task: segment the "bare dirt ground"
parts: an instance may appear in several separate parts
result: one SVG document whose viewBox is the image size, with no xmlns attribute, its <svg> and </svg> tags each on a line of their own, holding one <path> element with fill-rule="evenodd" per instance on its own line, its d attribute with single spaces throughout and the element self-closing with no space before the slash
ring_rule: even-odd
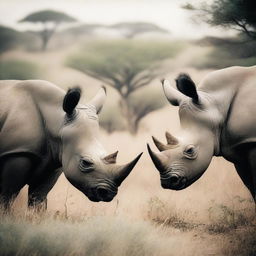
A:
<svg viewBox="0 0 256 256">
<path fill-rule="evenodd" d="M 63 175 L 49 194 L 48 199 L 49 212 L 54 215 L 64 215 L 68 218 L 80 217 L 107 216 L 121 218 L 125 221 L 135 223 L 145 221 L 153 225 L 156 234 L 163 239 L 161 243 L 162 251 L 159 255 L 232 255 L 232 248 L 236 248 L 239 238 L 243 233 L 244 229 L 251 229 L 250 224 L 245 227 L 238 222 L 236 218 L 251 220 L 255 210 L 249 193 L 236 173 L 233 165 L 221 158 L 214 158 L 210 166 L 202 178 L 184 191 L 163 190 L 160 186 L 159 176 L 148 155 L 146 148 L 147 141 L 152 145 L 151 134 L 164 141 L 164 134 L 166 130 L 174 134 L 178 130 L 179 126 L 177 109 L 171 105 L 150 114 L 142 121 L 139 132 L 135 137 L 125 132 L 116 132 L 108 135 L 103 129 L 101 133 L 101 142 L 110 153 L 119 150 L 118 163 L 124 163 L 131 159 L 140 152 L 144 152 L 143 156 L 131 174 L 123 183 L 116 198 L 110 203 L 92 203 L 81 193 L 70 185 Z M 64 88 L 79 84 L 84 88 L 84 101 L 90 98 L 100 86 L 101 82 L 63 66 L 68 52 L 72 52 L 74 48 L 57 51 L 50 51 L 46 53 L 26 53 L 19 51 L 10 52 L 3 57 L 35 61 L 40 65 L 44 72 L 41 78 L 51 81 Z M 198 83 L 209 70 L 197 71 L 189 65 L 199 54 L 204 54 L 205 49 L 195 46 L 188 48 L 174 60 L 169 61 L 167 78 L 173 80 L 179 72 L 188 72 Z M 17 211 L 26 211 L 26 189 L 25 187 L 15 202 L 14 207 Z M 117 96 L 113 89 L 109 88 L 108 101 L 117 100 Z M 155 80 L 152 84 L 161 90 L 159 82 Z"/>
</svg>

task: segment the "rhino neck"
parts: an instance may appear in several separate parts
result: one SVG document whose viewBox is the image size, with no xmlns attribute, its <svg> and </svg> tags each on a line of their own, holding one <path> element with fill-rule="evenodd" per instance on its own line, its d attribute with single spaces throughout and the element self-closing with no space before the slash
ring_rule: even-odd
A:
<svg viewBox="0 0 256 256">
<path fill-rule="evenodd" d="M 213 110 L 214 115 L 215 119 L 214 123 L 215 145 L 215 156 L 223 156 L 222 151 L 222 147 L 225 142 L 223 139 L 223 132 L 226 128 L 233 105 L 235 99 L 238 91 L 241 86 L 247 78 L 248 74 L 252 72 L 252 68 L 230 67 L 232 68 L 228 68 L 210 73 L 199 85 L 201 91 L 210 98 L 211 104 L 211 111 Z"/>
<path fill-rule="evenodd" d="M 45 81 L 37 81 L 30 86 L 29 91 L 33 96 L 34 102 L 36 106 L 41 117 L 41 126 L 45 136 L 46 143 L 47 153 L 52 160 L 57 164 L 55 165 L 61 166 L 62 143 L 60 133 L 61 127 L 62 129 L 65 114 L 62 108 L 62 104 L 65 93 L 62 89 L 52 84 Z"/>
</svg>

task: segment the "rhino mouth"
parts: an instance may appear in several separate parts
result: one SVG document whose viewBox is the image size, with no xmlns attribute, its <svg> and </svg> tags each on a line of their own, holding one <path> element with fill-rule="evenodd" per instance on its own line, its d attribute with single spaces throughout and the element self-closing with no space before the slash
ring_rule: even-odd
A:
<svg viewBox="0 0 256 256">
<path fill-rule="evenodd" d="M 187 184 L 187 178 L 179 173 L 175 172 L 168 172 L 170 173 L 161 174 L 161 186 L 165 189 L 180 190 L 185 188 Z"/>
<path fill-rule="evenodd" d="M 184 175 L 182 171 L 178 172 L 178 171 L 174 172 L 165 172 L 163 175 L 162 173 L 160 178 L 161 182 L 161 185 L 164 189 L 179 190 L 185 189 L 201 177 L 203 173 L 201 173 L 190 179 L 189 179 Z"/>
<path fill-rule="evenodd" d="M 99 185 L 92 189 L 92 195 L 88 196 L 89 199 L 94 202 L 98 202 L 102 201 L 104 202 L 108 202 L 112 201 L 115 196 L 116 196 L 118 191 L 116 187 L 111 186 L 107 185 L 103 184 L 105 185 Z"/>
</svg>

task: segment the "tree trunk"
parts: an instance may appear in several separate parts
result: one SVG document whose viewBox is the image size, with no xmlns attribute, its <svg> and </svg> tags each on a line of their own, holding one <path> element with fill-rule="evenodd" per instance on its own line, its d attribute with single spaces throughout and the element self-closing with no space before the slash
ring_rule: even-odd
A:
<svg viewBox="0 0 256 256">
<path fill-rule="evenodd" d="M 127 128 L 130 133 L 134 135 L 135 134 L 137 133 L 138 129 L 138 122 L 136 120 L 136 116 L 135 114 L 129 105 L 127 98 L 126 99 L 123 95 L 122 97 L 121 95 L 120 104 L 122 114 L 124 117 L 126 121 Z"/>
<path fill-rule="evenodd" d="M 42 44 L 41 50 L 44 51 L 46 51 L 47 46 L 50 38 L 50 34 L 48 30 L 46 29 L 44 29 L 41 34 Z"/>
</svg>

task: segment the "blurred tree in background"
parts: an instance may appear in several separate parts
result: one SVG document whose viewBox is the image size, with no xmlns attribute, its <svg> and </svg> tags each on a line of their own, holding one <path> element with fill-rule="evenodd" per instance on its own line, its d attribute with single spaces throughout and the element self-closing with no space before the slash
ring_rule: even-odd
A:
<svg viewBox="0 0 256 256">
<path fill-rule="evenodd" d="M 51 10 L 45 10 L 36 12 L 30 14 L 18 22 L 42 23 L 43 27 L 42 31 L 40 31 L 39 35 L 40 35 L 42 42 L 42 51 L 46 50 L 49 41 L 55 32 L 58 26 L 62 23 L 67 23 L 74 22 L 77 20 L 76 19 L 64 13 Z"/>
<path fill-rule="evenodd" d="M 23 80 L 37 78 L 38 74 L 38 68 L 36 64 L 35 66 L 35 63 L 25 61 L 17 60 L 7 60 L 3 61 L 0 61 L 0 80 L 14 79 L 15 80 Z"/>
<path fill-rule="evenodd" d="M 163 72 L 161 62 L 176 55 L 181 50 L 182 46 L 181 44 L 167 41 L 138 41 L 116 40 L 118 41 L 93 42 L 85 47 L 78 53 L 70 57 L 67 62 L 67 65 L 97 79 L 98 79 L 116 89 L 120 96 L 120 106 L 123 117 L 126 119 L 126 128 L 132 133 L 136 133 L 138 128 L 139 123 L 142 118 L 152 111 L 160 107 L 160 104 L 150 101 L 150 99 L 155 101 L 159 99 L 147 98 L 146 94 L 140 98 L 141 99 L 136 101 L 134 93 L 143 87 L 147 86 L 151 81 L 157 78 L 162 78 Z"/>
<path fill-rule="evenodd" d="M 202 69 L 206 69 L 211 68 L 218 69 L 227 67 L 232 66 L 251 66 L 256 64 L 256 41 L 252 40 L 248 40 L 248 37 L 245 38 L 245 35 L 241 34 L 235 37 L 229 38 L 206 37 L 202 39 L 196 41 L 196 44 L 199 44 L 203 46 L 210 47 L 210 51 L 207 55 L 199 57 L 190 63 L 197 68 Z"/>
<path fill-rule="evenodd" d="M 200 60 L 198 59 L 193 62 L 193 65 L 199 68 L 223 68 L 234 65 L 249 66 L 256 64 L 256 0 L 214 0 L 210 2 L 202 1 L 198 5 L 187 4 L 182 7 L 195 14 L 193 17 L 198 20 L 203 21 L 213 26 L 218 26 L 238 31 L 238 34 L 232 38 L 231 37 L 227 38 L 207 37 L 198 41 L 197 44 L 199 43 L 206 46 L 214 46 L 208 56 Z"/>
<path fill-rule="evenodd" d="M 19 34 L 20 33 L 15 30 L 7 27 L 1 26 L 0 27 L 0 54 L 15 47 L 17 47 L 16 46 L 18 42 Z"/>
<path fill-rule="evenodd" d="M 108 27 L 113 28 L 119 30 L 127 39 L 132 38 L 140 34 L 152 32 L 165 33 L 169 33 L 168 31 L 152 23 L 142 22 L 120 22 L 122 23 L 117 23 Z"/>
<path fill-rule="evenodd" d="M 256 41 L 256 0 L 214 0 L 213 2 L 205 1 L 200 4 L 196 6 L 191 4 L 187 4 L 183 6 L 183 8 L 196 12 L 197 17 L 211 25 L 216 26 L 220 26 L 229 28 L 234 29 L 246 34 L 246 35 Z"/>
</svg>

